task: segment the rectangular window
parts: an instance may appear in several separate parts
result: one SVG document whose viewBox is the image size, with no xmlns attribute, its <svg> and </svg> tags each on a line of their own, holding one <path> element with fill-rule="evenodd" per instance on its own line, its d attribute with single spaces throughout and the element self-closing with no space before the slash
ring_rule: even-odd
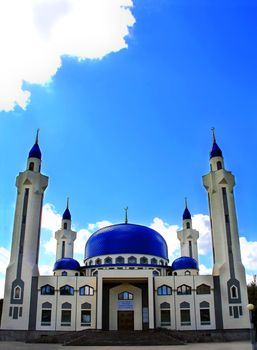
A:
<svg viewBox="0 0 257 350">
<path fill-rule="evenodd" d="M 46 326 L 50 326 L 51 324 L 51 310 L 44 309 L 42 310 L 41 319 L 41 325 Z"/>
<path fill-rule="evenodd" d="M 171 322 L 170 314 L 170 310 L 161 310 L 161 326 L 170 326 Z"/>
<path fill-rule="evenodd" d="M 65 255 L 65 241 L 62 241 L 62 259 Z"/>
<path fill-rule="evenodd" d="M 19 310 L 19 317 L 22 317 L 22 307 L 20 307 Z"/>
<path fill-rule="evenodd" d="M 181 320 L 181 325 L 191 325 L 190 312 L 189 308 L 188 310 L 180 310 Z"/>
<path fill-rule="evenodd" d="M 61 326 L 70 326 L 71 324 L 71 310 L 62 310 L 61 317 Z"/>
<path fill-rule="evenodd" d="M 201 325 L 210 325 L 211 321 L 210 323 L 210 310 L 208 309 L 200 309 L 200 315 Z"/>
<path fill-rule="evenodd" d="M 18 319 L 18 307 L 14 307 L 13 312 L 13 319 Z"/>
<path fill-rule="evenodd" d="M 229 315 L 232 316 L 233 316 L 233 310 L 231 305 L 229 308 Z"/>
<path fill-rule="evenodd" d="M 242 306 L 239 306 L 239 313 L 241 317 L 243 314 Z"/>
<path fill-rule="evenodd" d="M 192 259 L 193 254 L 192 253 L 192 243 L 193 242 L 189 241 L 189 255 Z"/>
<path fill-rule="evenodd" d="M 91 311 L 87 310 L 81 310 L 81 326 L 91 326 Z"/>
<path fill-rule="evenodd" d="M 239 313 L 238 308 L 239 307 L 235 306 L 233 307 L 234 317 L 235 318 L 239 318 Z"/>
<path fill-rule="evenodd" d="M 9 317 L 13 316 L 12 315 L 13 309 L 11 306 L 9 309 Z"/>
</svg>

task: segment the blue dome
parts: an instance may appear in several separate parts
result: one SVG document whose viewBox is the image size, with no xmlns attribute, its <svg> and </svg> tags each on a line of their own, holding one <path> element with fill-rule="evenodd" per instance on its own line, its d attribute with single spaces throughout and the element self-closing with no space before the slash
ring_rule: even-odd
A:
<svg viewBox="0 0 257 350">
<path fill-rule="evenodd" d="M 74 270 L 79 271 L 80 269 L 80 264 L 75 259 L 71 258 L 63 258 L 61 259 L 60 259 L 55 262 L 53 271 L 60 270 Z"/>
<path fill-rule="evenodd" d="M 168 259 L 168 252 L 167 245 L 163 237 L 159 233 L 152 229 L 141 225 L 131 224 L 127 224 L 117 224 L 103 228 L 94 233 L 87 241 L 85 249 L 85 259 L 101 255 L 122 254 L 145 254 L 152 255 Z"/>
<path fill-rule="evenodd" d="M 190 257 L 186 256 L 181 256 L 183 257 L 178 258 L 173 262 L 171 267 L 172 267 L 173 270 L 186 269 L 198 269 L 198 264 L 196 260 Z"/>
<path fill-rule="evenodd" d="M 30 151 L 29 154 L 29 158 L 37 158 L 41 160 L 41 152 L 38 144 L 36 142 Z"/>
<path fill-rule="evenodd" d="M 68 208 L 67 207 L 63 214 L 63 218 L 62 216 L 63 220 L 71 220 L 71 216 L 70 212 Z"/>
<path fill-rule="evenodd" d="M 219 147 L 215 141 L 212 146 L 212 148 L 210 152 L 210 158 L 217 157 L 222 157 L 222 152 L 220 148 Z"/>
<path fill-rule="evenodd" d="M 183 214 L 183 220 L 191 220 L 191 214 L 187 207 L 186 207 Z"/>
</svg>

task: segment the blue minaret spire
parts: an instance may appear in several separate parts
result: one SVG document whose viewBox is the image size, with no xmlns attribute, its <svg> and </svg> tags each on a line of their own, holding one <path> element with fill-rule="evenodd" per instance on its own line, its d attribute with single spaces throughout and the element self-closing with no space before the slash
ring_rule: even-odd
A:
<svg viewBox="0 0 257 350">
<path fill-rule="evenodd" d="M 71 214 L 69 208 L 69 198 L 67 198 L 67 205 L 65 211 L 64 211 L 62 219 L 64 220 L 68 220 L 71 221 Z"/>
<path fill-rule="evenodd" d="M 212 130 L 212 134 L 213 142 L 212 147 L 210 153 L 210 158 L 219 157 L 223 157 L 222 152 L 218 145 L 216 141 L 215 132 L 215 128 L 210 129 Z"/>
<path fill-rule="evenodd" d="M 187 199 L 185 196 L 185 207 L 183 215 L 183 220 L 191 220 L 191 214 L 188 208 L 187 203 Z"/>
<path fill-rule="evenodd" d="M 36 158 L 40 160 L 41 160 L 41 153 L 38 143 L 39 129 L 37 129 L 35 144 L 34 144 L 29 153 L 29 158 Z"/>
</svg>

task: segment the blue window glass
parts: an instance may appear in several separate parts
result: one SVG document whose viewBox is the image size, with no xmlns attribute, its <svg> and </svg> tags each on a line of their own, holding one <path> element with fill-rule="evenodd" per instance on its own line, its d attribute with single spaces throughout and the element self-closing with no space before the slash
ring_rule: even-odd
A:
<svg viewBox="0 0 257 350">
<path fill-rule="evenodd" d="M 94 295 L 94 289 L 91 287 L 87 285 L 82 287 L 79 289 L 79 295 Z"/>
<path fill-rule="evenodd" d="M 60 295 L 74 295 L 74 288 L 68 285 L 66 285 L 60 288 Z"/>
<path fill-rule="evenodd" d="M 158 288 L 157 289 L 157 295 L 170 295 L 172 294 L 172 290 L 171 287 L 170 287 L 166 285 L 163 285 Z"/>
<path fill-rule="evenodd" d="M 47 284 L 47 285 L 41 287 L 41 295 L 54 295 L 54 287 L 50 285 Z"/>
</svg>

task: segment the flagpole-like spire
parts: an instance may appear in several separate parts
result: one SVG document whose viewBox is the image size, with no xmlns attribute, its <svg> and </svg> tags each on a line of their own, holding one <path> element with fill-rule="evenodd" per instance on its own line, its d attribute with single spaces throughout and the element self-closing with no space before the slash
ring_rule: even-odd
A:
<svg viewBox="0 0 257 350">
<path fill-rule="evenodd" d="M 211 129 L 212 133 L 213 143 L 216 143 L 215 130 L 215 129 L 213 126 Z"/>
<path fill-rule="evenodd" d="M 38 127 L 36 135 L 35 143 L 38 144 L 38 140 L 39 134 L 40 129 Z"/>
<path fill-rule="evenodd" d="M 185 208 L 187 208 L 187 197 L 185 197 Z"/>
<path fill-rule="evenodd" d="M 69 209 L 69 197 L 67 197 L 67 209 Z"/>
<path fill-rule="evenodd" d="M 124 207 L 125 215 L 125 224 L 128 224 L 128 207 L 126 207 L 125 209 Z"/>
</svg>

